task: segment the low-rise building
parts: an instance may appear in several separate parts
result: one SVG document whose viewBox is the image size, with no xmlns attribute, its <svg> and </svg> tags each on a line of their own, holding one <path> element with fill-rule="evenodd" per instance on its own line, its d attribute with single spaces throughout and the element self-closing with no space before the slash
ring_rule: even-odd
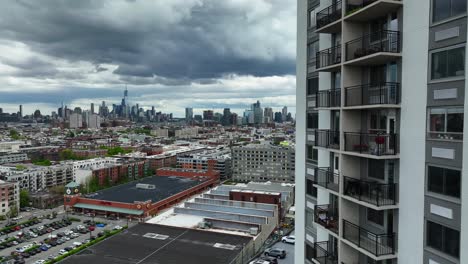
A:
<svg viewBox="0 0 468 264">
<path fill-rule="evenodd" d="M 1 154 L 0 152 L 0 164 L 10 163 L 14 163 L 18 162 L 27 161 L 28 159 L 28 157 L 26 153 L 9 153 Z"/>
<path fill-rule="evenodd" d="M 227 148 L 220 150 L 219 149 L 213 150 L 207 150 L 202 152 L 190 154 L 180 155 L 177 158 L 177 166 L 182 168 L 193 169 L 210 170 L 214 170 L 219 171 L 221 180 L 225 180 L 231 178 L 232 174 L 231 159 L 231 151 Z"/>
<path fill-rule="evenodd" d="M 8 182 L 0 180 L 0 216 L 4 216 L 11 210 L 15 210 L 19 213 L 20 200 L 19 195 L 20 191 L 18 182 Z"/>
</svg>

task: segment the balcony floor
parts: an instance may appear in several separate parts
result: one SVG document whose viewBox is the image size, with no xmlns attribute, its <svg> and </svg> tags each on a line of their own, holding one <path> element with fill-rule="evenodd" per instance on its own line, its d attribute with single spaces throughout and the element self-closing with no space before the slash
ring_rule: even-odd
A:
<svg viewBox="0 0 468 264">
<path fill-rule="evenodd" d="M 365 22 L 373 20 L 379 18 L 395 11 L 402 7 L 403 3 L 400 1 L 385 0 L 381 0 L 373 3 L 345 17 L 344 20 L 349 21 L 361 22 Z"/>
<path fill-rule="evenodd" d="M 340 71 L 341 69 L 341 63 L 337 63 L 337 64 L 330 65 L 325 67 L 317 68 L 316 67 L 315 72 L 333 72 Z"/>
<path fill-rule="evenodd" d="M 380 155 L 382 156 L 373 155 L 365 153 L 361 153 L 350 151 L 341 151 L 342 154 L 354 156 L 366 158 L 371 159 L 399 159 L 399 154 L 391 155 Z"/>
<path fill-rule="evenodd" d="M 402 54 L 401 53 L 383 52 L 378 52 L 373 54 L 372 54 L 344 62 L 343 65 L 350 66 L 368 66 L 385 64 L 385 63 L 396 60 L 401 58 Z"/>
<path fill-rule="evenodd" d="M 343 106 L 342 109 L 345 110 L 353 110 L 370 109 L 379 109 L 384 108 L 388 109 L 401 108 L 400 104 L 375 104 L 373 105 L 366 105 L 348 106 Z"/>
<path fill-rule="evenodd" d="M 342 19 L 337 20 L 327 25 L 315 30 L 315 33 L 336 33 L 341 32 Z"/>
</svg>

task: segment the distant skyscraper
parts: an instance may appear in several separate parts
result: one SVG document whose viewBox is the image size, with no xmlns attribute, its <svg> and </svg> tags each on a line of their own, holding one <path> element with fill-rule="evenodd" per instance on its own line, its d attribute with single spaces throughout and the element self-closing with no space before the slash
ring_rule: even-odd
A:
<svg viewBox="0 0 468 264">
<path fill-rule="evenodd" d="M 230 108 L 224 108 L 223 113 L 222 124 L 226 126 L 228 125 L 232 125 L 233 123 L 231 119 L 231 113 Z"/>
<path fill-rule="evenodd" d="M 274 116 L 273 109 L 269 107 L 265 107 L 264 112 L 264 121 L 265 123 L 269 123 L 274 121 Z"/>
<path fill-rule="evenodd" d="M 185 108 L 185 117 L 186 121 L 190 121 L 193 120 L 193 108 Z"/>
<path fill-rule="evenodd" d="M 214 114 L 212 110 L 204 110 L 203 113 L 203 120 L 213 120 L 214 116 Z"/>
<path fill-rule="evenodd" d="M 19 117 L 22 118 L 23 116 L 23 106 L 21 105 L 19 105 Z"/>
<path fill-rule="evenodd" d="M 252 104 L 251 109 L 253 112 L 254 118 L 254 122 L 255 124 L 259 124 L 263 123 L 263 111 L 262 109 L 259 101 L 255 102 L 257 103 Z"/>
<path fill-rule="evenodd" d="M 286 121 L 288 112 L 287 107 L 288 106 L 284 106 L 282 109 L 282 121 Z"/>
<path fill-rule="evenodd" d="M 280 112 L 275 112 L 274 117 L 274 121 L 277 123 L 281 123 L 283 121 L 282 117 L 282 113 Z"/>
<path fill-rule="evenodd" d="M 92 114 L 96 113 L 94 111 L 94 103 L 91 103 L 91 110 L 90 108 L 91 114 Z"/>
</svg>

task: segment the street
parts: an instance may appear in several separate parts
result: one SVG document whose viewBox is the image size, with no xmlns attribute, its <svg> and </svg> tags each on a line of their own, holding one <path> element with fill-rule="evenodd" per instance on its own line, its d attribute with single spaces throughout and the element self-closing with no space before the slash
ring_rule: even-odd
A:
<svg viewBox="0 0 468 264">
<path fill-rule="evenodd" d="M 282 243 L 283 242 L 278 242 L 272 245 L 273 248 L 280 248 L 286 250 L 287 254 L 286 253 L 286 258 L 282 259 L 278 259 L 278 263 L 281 264 L 294 264 L 294 244 Z M 294 231 L 292 231 L 290 235 L 294 235 Z"/>
</svg>

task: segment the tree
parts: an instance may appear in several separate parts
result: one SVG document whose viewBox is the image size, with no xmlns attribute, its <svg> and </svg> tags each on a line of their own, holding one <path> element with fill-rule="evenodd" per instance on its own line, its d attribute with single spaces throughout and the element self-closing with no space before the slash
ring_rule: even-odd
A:
<svg viewBox="0 0 468 264">
<path fill-rule="evenodd" d="M 20 191 L 20 207 L 25 207 L 29 206 L 30 200 L 29 192 L 26 190 L 24 189 Z"/>
<path fill-rule="evenodd" d="M 14 207 L 11 207 L 9 211 L 8 211 L 6 215 L 8 219 L 8 223 L 10 218 L 15 217 L 18 215 L 18 208 L 16 206 L 12 206 Z"/>
<path fill-rule="evenodd" d="M 65 191 L 65 187 L 62 185 L 57 185 L 59 186 L 54 186 L 49 188 L 49 190 L 52 194 L 59 195 L 64 195 Z"/>
</svg>

